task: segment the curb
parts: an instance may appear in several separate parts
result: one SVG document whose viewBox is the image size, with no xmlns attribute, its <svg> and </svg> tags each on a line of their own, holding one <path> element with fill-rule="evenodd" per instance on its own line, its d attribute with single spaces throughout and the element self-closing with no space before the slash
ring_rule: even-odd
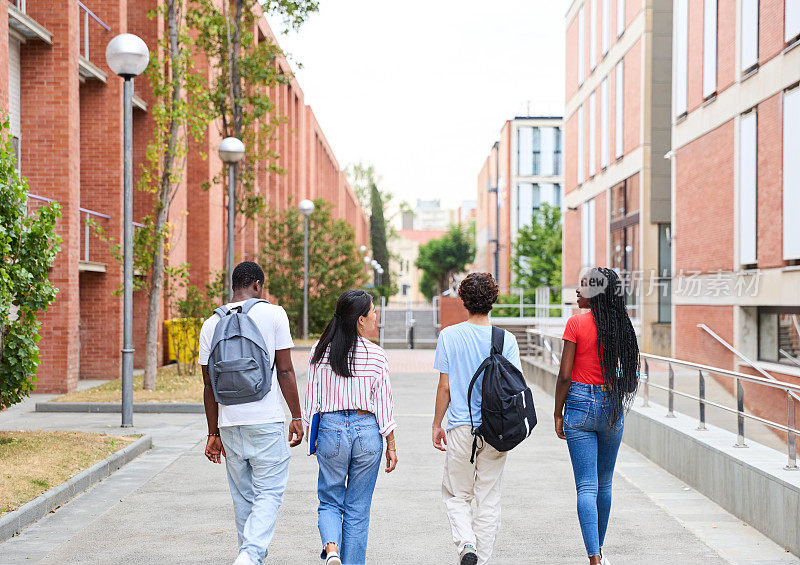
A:
<svg viewBox="0 0 800 565">
<path fill-rule="evenodd" d="M 95 484 L 101 481 L 120 468 L 152 447 L 152 441 L 151 436 L 145 435 L 133 443 L 55 487 L 49 490 L 15 510 L 0 519 L 0 543 L 16 535 L 30 525 Z"/>
<path fill-rule="evenodd" d="M 89 402 L 78 402 L 74 403 L 64 402 L 43 402 L 35 404 L 35 412 L 105 413 L 121 413 L 121 403 Z M 205 412 L 203 403 L 133 403 L 133 412 L 138 413 L 181 413 L 201 414 Z"/>
</svg>

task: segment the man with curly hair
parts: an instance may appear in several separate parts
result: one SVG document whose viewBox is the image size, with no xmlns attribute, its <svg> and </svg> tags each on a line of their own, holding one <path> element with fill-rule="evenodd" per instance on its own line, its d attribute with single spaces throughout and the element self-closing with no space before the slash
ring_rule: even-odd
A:
<svg viewBox="0 0 800 565">
<path fill-rule="evenodd" d="M 433 447 L 446 452 L 442 489 L 443 498 L 457 551 L 459 565 L 481 565 L 488 562 L 500 524 L 500 488 L 506 453 L 498 451 L 487 443 L 479 441 L 474 463 L 470 462 L 473 443 L 470 418 L 470 409 L 475 427 L 481 424 L 482 379 L 477 380 L 469 407 L 467 400 L 469 384 L 478 367 L 490 354 L 492 331 L 489 315 L 498 295 L 498 287 L 491 273 L 469 273 L 459 285 L 458 293 L 470 316 L 467 321 L 442 329 L 438 339 L 434 367 L 440 373 L 432 432 Z M 521 370 L 519 348 L 515 337 L 506 330 L 502 355 Z M 441 425 L 446 412 L 447 418 L 446 432 Z M 474 513 L 472 509 L 473 499 L 476 504 Z"/>
</svg>

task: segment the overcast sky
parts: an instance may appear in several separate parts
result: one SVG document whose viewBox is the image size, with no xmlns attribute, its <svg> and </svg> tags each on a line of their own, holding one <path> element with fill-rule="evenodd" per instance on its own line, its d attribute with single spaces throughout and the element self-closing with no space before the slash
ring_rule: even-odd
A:
<svg viewBox="0 0 800 565">
<path fill-rule="evenodd" d="M 374 164 L 383 178 L 383 187 L 413 205 L 418 198 L 441 198 L 444 206 L 451 207 L 476 198 L 476 177 L 505 120 L 521 114 L 558 115 L 563 112 L 564 70 L 564 18 L 569 0 L 416 0 L 401 2 L 374 0 L 321 0 L 319 13 L 313 14 L 300 30 L 279 38 L 281 45 L 303 68 L 294 67 L 300 84 L 341 166 L 360 161 Z M 279 22 L 271 21 L 276 34 L 282 30 Z"/>
</svg>

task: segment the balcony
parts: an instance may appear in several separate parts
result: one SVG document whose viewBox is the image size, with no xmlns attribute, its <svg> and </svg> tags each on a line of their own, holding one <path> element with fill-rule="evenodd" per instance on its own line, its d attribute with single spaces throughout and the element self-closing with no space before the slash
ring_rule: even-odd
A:
<svg viewBox="0 0 800 565">
<path fill-rule="evenodd" d="M 43 41 L 48 44 L 52 45 L 52 33 L 25 13 L 27 0 L 10 0 L 8 7 L 8 12 L 9 28 L 21 36 L 25 41 L 32 40 L 36 40 Z"/>
<path fill-rule="evenodd" d="M 92 34 L 101 33 L 106 41 L 104 43 L 111 39 L 110 33 L 110 27 L 88 8 L 82 2 L 78 2 L 79 10 L 81 21 L 79 37 L 79 67 L 80 81 L 95 80 L 106 83 L 108 75 L 90 60 L 90 39 Z M 99 32 L 101 28 L 104 32 Z"/>
</svg>

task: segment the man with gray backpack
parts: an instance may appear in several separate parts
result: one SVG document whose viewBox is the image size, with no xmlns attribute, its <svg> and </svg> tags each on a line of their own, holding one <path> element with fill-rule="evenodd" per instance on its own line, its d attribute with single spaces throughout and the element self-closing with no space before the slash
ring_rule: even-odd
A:
<svg viewBox="0 0 800 565">
<path fill-rule="evenodd" d="M 300 404 L 291 357 L 292 340 L 287 315 L 283 308 L 262 299 L 265 278 L 263 270 L 253 261 L 238 264 L 232 273 L 233 301 L 217 309 L 204 323 L 199 336 L 199 359 L 204 379 L 204 402 L 208 428 L 208 437 L 205 455 L 212 462 L 221 464 L 221 456 L 225 457 L 228 480 L 233 501 L 239 549 L 234 565 L 262 565 L 274 534 L 277 516 L 287 484 L 291 447 L 299 445 L 303 436 Z M 292 418 L 287 436 L 282 396 L 286 401 Z"/>
</svg>

